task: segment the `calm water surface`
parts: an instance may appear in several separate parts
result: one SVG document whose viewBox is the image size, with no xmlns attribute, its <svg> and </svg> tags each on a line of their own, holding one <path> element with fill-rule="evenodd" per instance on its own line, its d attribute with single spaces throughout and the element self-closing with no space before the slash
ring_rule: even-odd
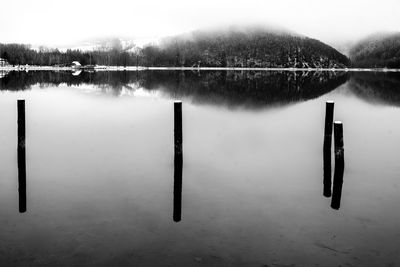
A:
<svg viewBox="0 0 400 267">
<path fill-rule="evenodd" d="M 143 72 L 56 73 L 52 72 L 24 72 L 2 73 L 0 82 L 0 266 L 400 266 L 400 181 L 400 73 L 280 72 L 212 72 L 148 71 Z M 335 100 L 335 119 L 344 123 L 345 166 L 340 210 L 331 209 L 331 198 L 323 197 L 323 139 L 326 100 Z M 176 98 L 183 101 L 183 177 L 181 222 L 173 221 L 174 185 L 173 102 Z M 26 99 L 27 155 L 27 213 L 18 213 L 18 199 L 16 99 Z"/>
</svg>

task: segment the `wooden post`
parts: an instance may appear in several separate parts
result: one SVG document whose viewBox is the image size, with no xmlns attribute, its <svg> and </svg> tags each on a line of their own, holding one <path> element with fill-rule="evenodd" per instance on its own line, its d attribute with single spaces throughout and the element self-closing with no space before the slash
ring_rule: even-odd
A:
<svg viewBox="0 0 400 267">
<path fill-rule="evenodd" d="M 326 197 L 331 197 L 331 188 L 332 184 L 331 179 L 331 158 L 332 136 L 333 119 L 334 113 L 334 101 L 327 101 L 326 103 L 325 126 L 324 133 L 323 156 L 323 195 Z"/>
<path fill-rule="evenodd" d="M 173 216 L 173 221 L 177 222 L 181 221 L 182 193 L 182 176 L 183 160 L 182 137 L 182 102 L 177 100 L 174 104 L 174 193 Z"/>
<path fill-rule="evenodd" d="M 344 153 L 343 130 L 343 124 L 339 121 L 335 121 L 334 126 L 334 139 L 335 151 L 334 149 L 335 155 L 335 166 L 333 186 L 332 199 L 331 203 L 331 207 L 338 210 L 340 207 L 341 198 L 343 181 L 344 167 Z"/>
<path fill-rule="evenodd" d="M 175 101 L 174 104 L 174 135 L 175 141 L 174 139 L 175 149 L 175 154 L 181 154 L 183 153 L 182 146 L 182 102 L 180 101 Z"/>
<path fill-rule="evenodd" d="M 27 208 L 26 207 L 26 148 L 25 150 L 26 144 L 25 114 L 25 100 L 17 100 L 17 121 L 18 131 L 17 129 L 18 135 L 17 153 L 18 163 L 18 182 L 19 188 L 18 186 L 19 198 L 19 212 L 21 213 L 26 212 Z"/>
<path fill-rule="evenodd" d="M 341 159 L 339 160 L 343 160 L 344 152 L 343 130 L 343 126 L 342 122 L 338 121 L 335 121 L 334 126 L 334 136 L 335 154 L 335 161 Z"/>
<path fill-rule="evenodd" d="M 324 145 L 331 147 L 333 121 L 334 113 L 334 102 L 332 101 L 327 101 L 326 104 L 325 124 L 324 139 Z"/>
</svg>

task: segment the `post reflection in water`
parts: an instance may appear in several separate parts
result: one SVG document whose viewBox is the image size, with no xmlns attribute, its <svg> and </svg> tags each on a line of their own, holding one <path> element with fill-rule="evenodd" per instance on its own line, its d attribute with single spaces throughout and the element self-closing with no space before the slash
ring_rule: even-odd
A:
<svg viewBox="0 0 400 267">
<path fill-rule="evenodd" d="M 343 180 L 344 168 L 344 161 L 339 163 L 335 163 L 335 168 L 333 186 L 332 199 L 331 203 L 331 207 L 338 210 L 340 208 L 342 191 Z"/>
<path fill-rule="evenodd" d="M 335 153 L 335 166 L 334 175 L 333 188 L 331 206 L 334 209 L 338 210 L 340 207 L 342 191 L 343 180 L 344 168 L 344 159 L 343 136 L 343 124 L 340 122 L 334 122 L 334 131 Z"/>
<path fill-rule="evenodd" d="M 176 223 L 177 222 L 181 221 L 181 217 L 182 197 L 182 179 L 183 159 L 183 155 L 181 154 L 176 154 L 175 152 L 174 163 L 174 190 L 173 195 L 174 193 L 173 210 L 173 219 Z"/>
<path fill-rule="evenodd" d="M 323 195 L 328 198 L 331 197 L 331 188 L 332 184 L 331 179 L 331 147 L 326 145 L 326 143 L 324 143 L 323 154 L 323 176 L 324 174 L 323 181 Z"/>
</svg>

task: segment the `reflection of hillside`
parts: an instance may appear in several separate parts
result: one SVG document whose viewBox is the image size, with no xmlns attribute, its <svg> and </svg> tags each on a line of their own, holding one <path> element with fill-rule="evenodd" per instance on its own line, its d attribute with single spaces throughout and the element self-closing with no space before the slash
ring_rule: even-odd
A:
<svg viewBox="0 0 400 267">
<path fill-rule="evenodd" d="M 177 98 L 187 97 L 198 103 L 206 103 L 225 104 L 230 106 L 245 105 L 243 106 L 261 107 L 267 105 L 288 103 L 302 101 L 318 97 L 336 88 L 347 80 L 347 73 L 323 72 L 265 72 L 243 71 L 244 72 L 224 71 L 186 72 L 170 71 L 151 71 L 143 73 L 140 81 L 140 85 L 148 89 L 158 89 L 164 91 L 174 97 Z"/>
<path fill-rule="evenodd" d="M 240 105 L 252 107 L 261 107 L 267 105 L 288 103 L 302 101 L 318 97 L 336 88 L 347 80 L 347 74 L 342 72 L 292 72 L 284 71 L 280 72 L 262 71 L 203 71 L 199 72 L 187 71 L 152 71 L 130 72 L 97 72 L 93 73 L 83 72 L 78 75 L 73 75 L 69 72 L 36 71 L 38 72 L 11 72 L 0 80 L 0 90 L 25 90 L 36 84 L 42 87 L 56 87 L 63 83 L 69 86 L 77 86 L 83 84 L 92 85 L 104 91 L 112 91 L 114 95 L 119 95 L 123 89 L 134 90 L 130 85 L 134 84 L 146 90 L 159 90 L 175 98 L 189 98 L 198 103 L 207 103 L 224 104 L 230 106 L 236 106 Z"/>
<path fill-rule="evenodd" d="M 9 90 L 13 91 L 30 89 L 34 85 L 38 85 L 41 87 L 56 87 L 61 84 L 65 84 L 68 86 L 78 86 L 82 84 L 87 84 L 94 85 L 101 89 L 110 89 L 114 90 L 116 94 L 130 83 L 136 81 L 136 74 L 125 72 L 97 72 L 95 73 L 83 72 L 78 75 L 73 75 L 73 73 L 66 71 L 55 72 L 49 71 L 42 71 L 20 72 L 13 71 L 4 77 L 0 79 L 0 90 Z"/>
<path fill-rule="evenodd" d="M 365 72 L 361 72 L 357 73 L 352 73 L 349 84 L 349 87 L 352 92 L 360 98 L 372 103 L 380 103 L 398 106 L 400 106 L 400 73 L 393 72 L 383 73 L 379 72 L 375 73 Z"/>
</svg>

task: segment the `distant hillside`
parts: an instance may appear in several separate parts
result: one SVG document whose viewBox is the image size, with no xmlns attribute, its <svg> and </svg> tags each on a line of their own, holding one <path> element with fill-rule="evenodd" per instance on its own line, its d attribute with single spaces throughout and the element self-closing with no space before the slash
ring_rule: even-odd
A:
<svg viewBox="0 0 400 267">
<path fill-rule="evenodd" d="M 362 67 L 371 68 L 375 67 L 382 68 L 386 67 L 389 68 L 400 68 L 400 32 L 396 33 L 391 33 L 377 34 L 370 36 L 356 44 L 350 51 L 350 56 L 352 63 L 352 67 Z"/>
<path fill-rule="evenodd" d="M 195 66 L 206 67 L 279 67 L 320 68 L 340 68 L 349 66 L 349 61 L 347 57 L 343 55 L 333 48 L 317 40 L 287 32 L 270 31 L 264 28 L 256 27 L 250 28 L 230 28 L 226 30 L 204 31 L 197 31 L 190 34 L 173 37 L 166 39 L 159 45 L 150 45 L 143 48 L 142 53 L 143 59 L 146 66 L 182 66 L 191 67 Z"/>
<path fill-rule="evenodd" d="M 18 44 L 0 44 L 0 57 L 6 59 L 11 65 L 31 65 L 60 66 L 69 65 L 73 61 L 79 61 L 83 66 L 88 64 L 130 66 L 135 65 L 165 67 L 206 67 L 291 68 L 344 68 L 350 65 L 349 59 L 333 48 L 317 40 L 295 34 L 288 31 L 267 29 L 262 27 L 231 27 L 224 30 L 195 31 L 189 34 L 166 38 L 159 44 L 151 44 L 140 49 L 131 42 L 123 42 L 119 39 L 106 40 L 95 49 L 91 50 L 68 49 L 63 51 L 41 47 L 33 50 L 30 45 Z"/>
</svg>

